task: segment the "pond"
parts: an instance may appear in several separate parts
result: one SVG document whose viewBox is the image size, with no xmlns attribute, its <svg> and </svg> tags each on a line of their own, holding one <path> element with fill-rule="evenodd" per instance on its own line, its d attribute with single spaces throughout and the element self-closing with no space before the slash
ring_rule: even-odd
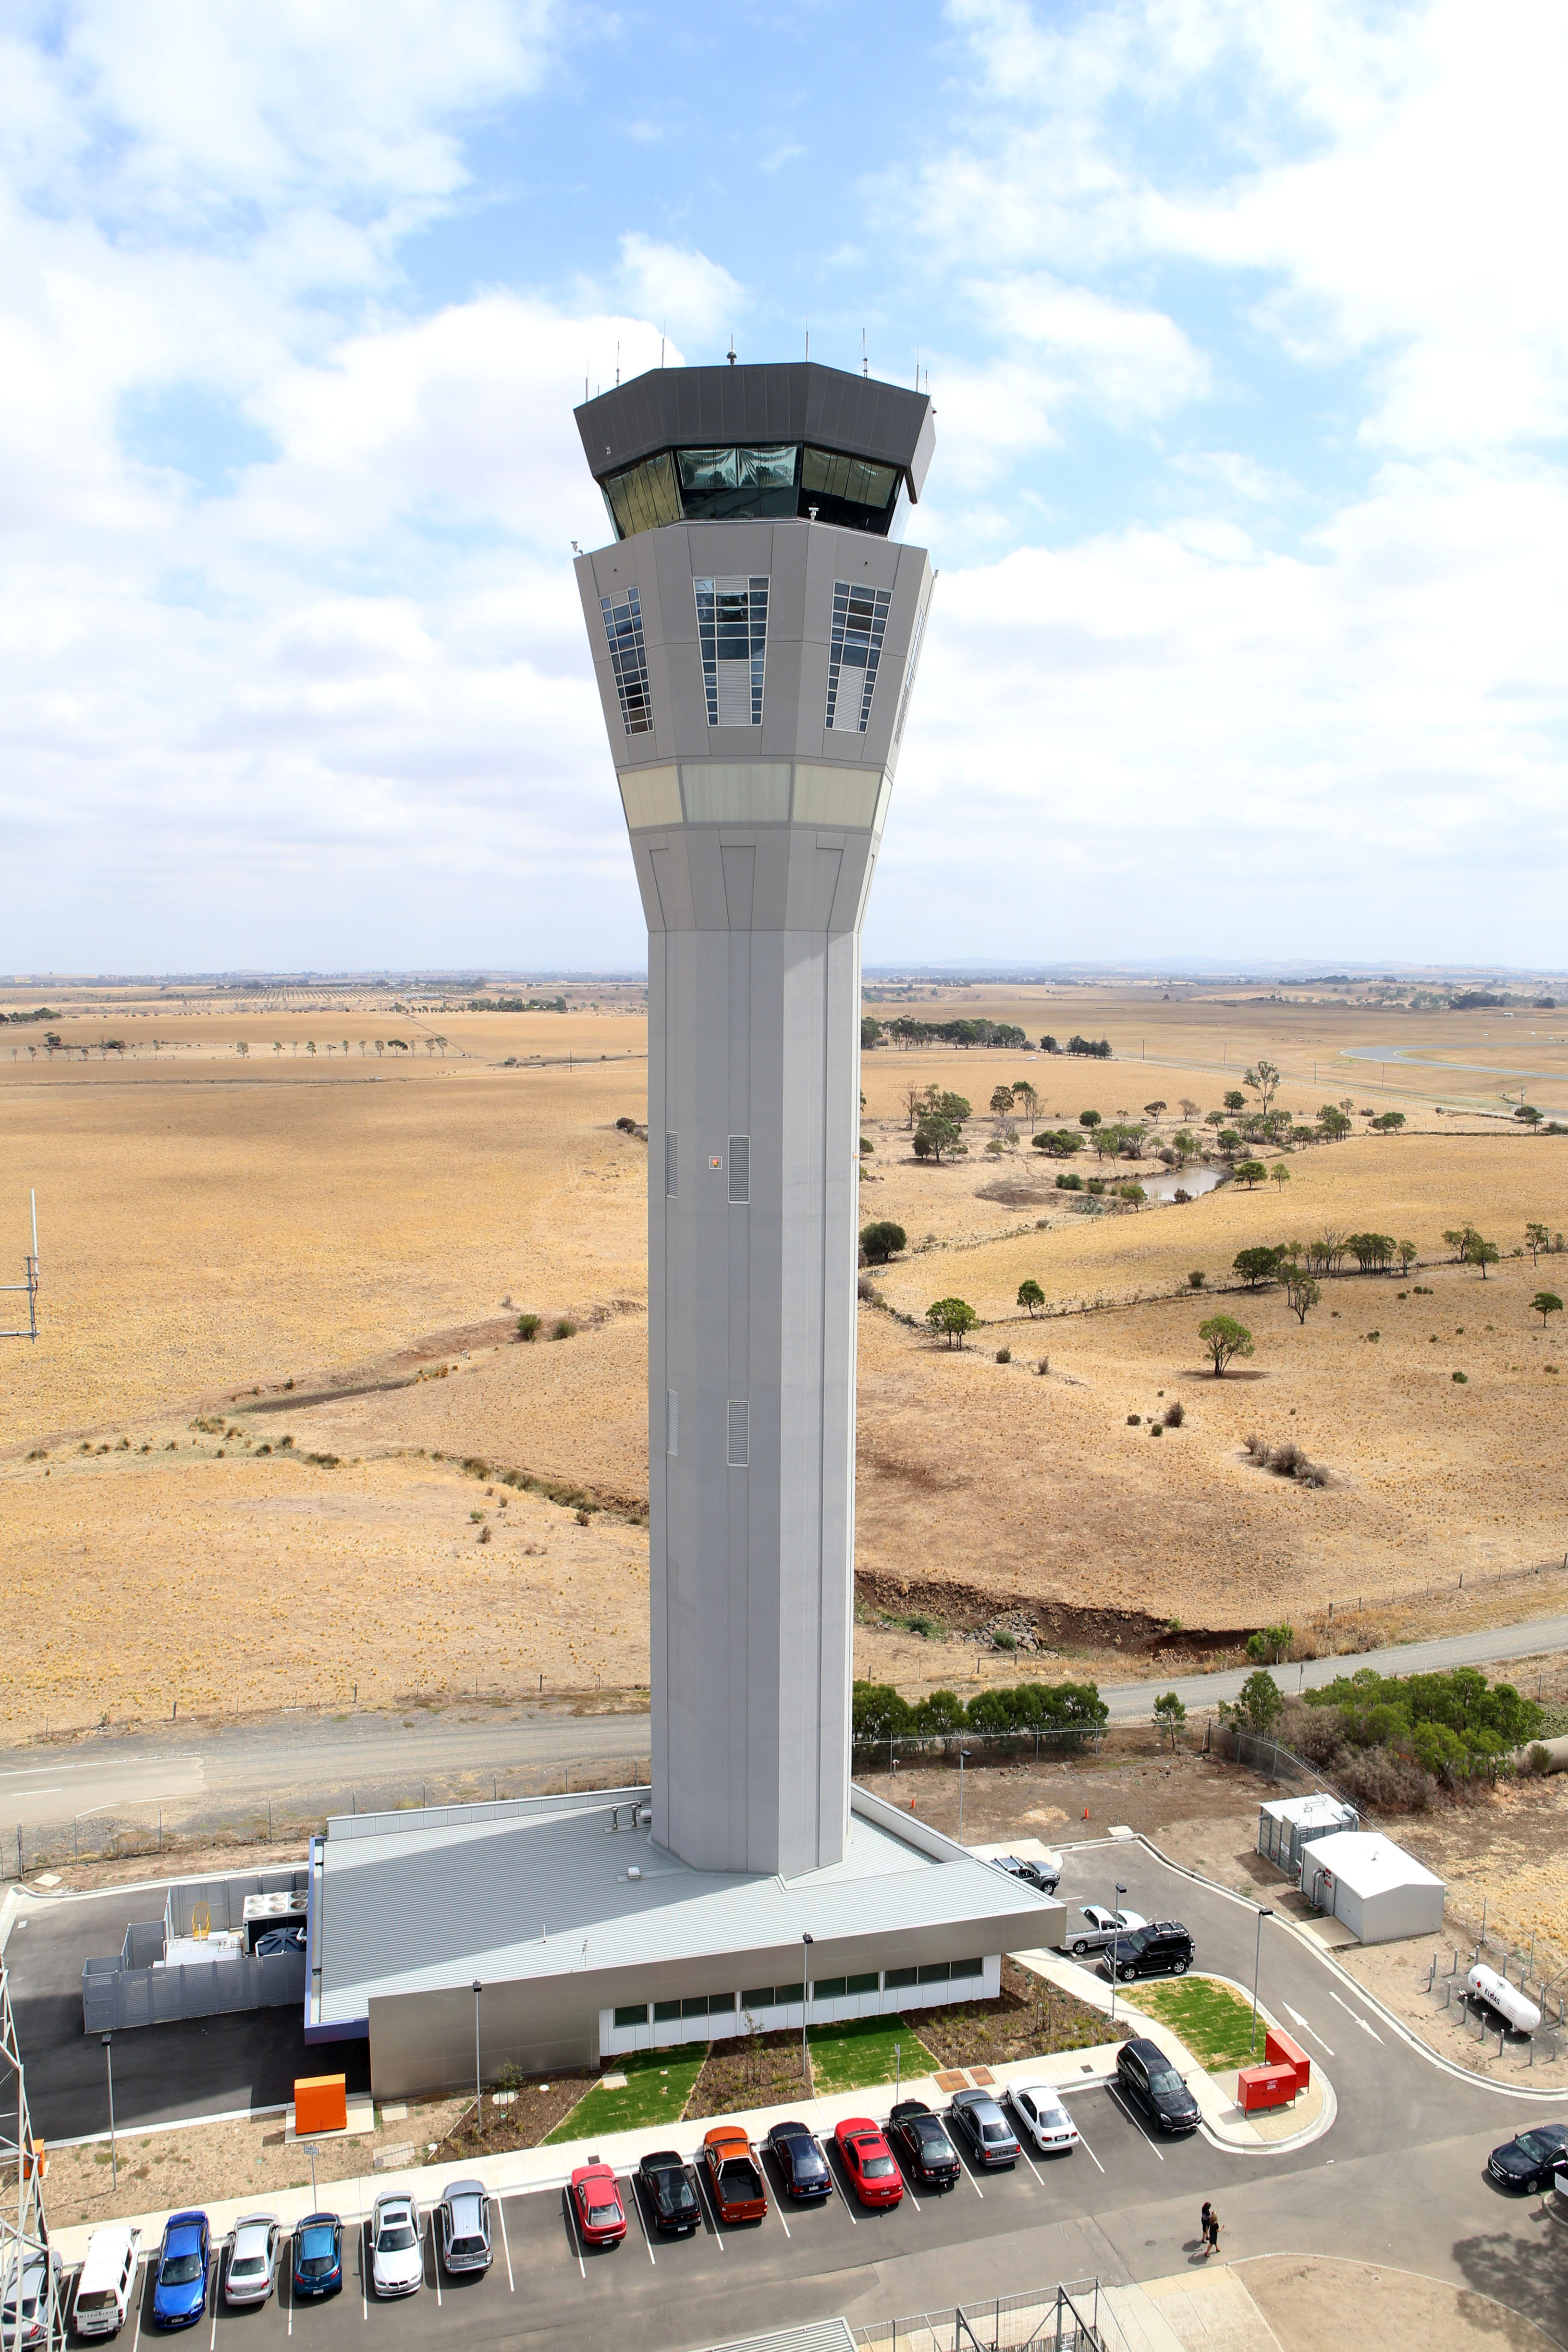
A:
<svg viewBox="0 0 1568 2352">
<path fill-rule="evenodd" d="M 1218 1166 L 1195 1163 L 1180 1170 L 1164 1170 L 1157 1175 L 1144 1174 L 1138 1179 L 1151 1201 L 1169 1203 L 1177 1191 L 1182 1190 L 1194 1199 L 1216 1188 L 1226 1171 Z"/>
</svg>

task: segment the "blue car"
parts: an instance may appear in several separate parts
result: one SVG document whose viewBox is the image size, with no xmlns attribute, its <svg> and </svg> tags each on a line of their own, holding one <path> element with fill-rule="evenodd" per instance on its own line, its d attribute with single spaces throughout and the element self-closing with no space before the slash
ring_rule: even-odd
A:
<svg viewBox="0 0 1568 2352">
<path fill-rule="evenodd" d="M 340 2291 L 342 2285 L 342 2226 L 339 2217 L 325 2210 L 306 2216 L 296 2228 L 292 2265 L 292 2283 L 295 2297 L 320 2296 Z"/>
<path fill-rule="evenodd" d="M 161 2245 L 153 2294 L 152 2318 L 154 2326 L 167 2329 L 195 2325 L 205 2313 L 211 2249 L 209 2225 L 205 2212 L 192 2210 L 173 2214 L 166 2224 Z"/>
<path fill-rule="evenodd" d="M 786 2193 L 794 2200 L 807 2200 L 824 2198 L 833 2193 L 833 2178 L 816 2138 L 805 2124 L 787 2119 L 773 2126 L 766 2143 L 780 2169 Z"/>
</svg>

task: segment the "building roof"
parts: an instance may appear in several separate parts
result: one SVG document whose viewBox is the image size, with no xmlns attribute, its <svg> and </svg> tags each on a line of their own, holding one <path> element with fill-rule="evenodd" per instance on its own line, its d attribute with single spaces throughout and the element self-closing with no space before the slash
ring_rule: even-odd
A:
<svg viewBox="0 0 1568 2352">
<path fill-rule="evenodd" d="M 1264 1816 L 1300 1827 L 1315 1822 L 1338 1823 L 1355 1811 L 1354 1806 L 1321 1791 L 1304 1796 L 1262 1802 L 1259 1812 Z"/>
<path fill-rule="evenodd" d="M 1331 1871 L 1342 1885 L 1363 1897 L 1405 1886 L 1444 1886 L 1444 1882 L 1397 1844 L 1376 1832 L 1340 1831 L 1305 1843 L 1302 1849 L 1303 1874 L 1319 1867 Z"/>
<path fill-rule="evenodd" d="M 919 497 L 935 443 L 929 395 L 808 362 L 790 363 L 652 370 L 584 404 L 574 411 L 590 470 L 598 480 L 658 450 L 681 447 L 805 442 L 895 466 L 904 473 L 912 499 Z"/>
<path fill-rule="evenodd" d="M 976 1948 L 983 1952 L 1040 1941 L 1043 1897 L 931 1831 L 856 1790 L 846 1860 L 790 1881 L 773 1874 L 699 1873 L 654 1843 L 646 1829 L 611 1831 L 611 1807 L 647 1794 L 647 1789 L 442 1810 L 437 1819 L 405 1813 L 331 1822 L 322 1845 L 312 1958 L 322 1972 L 311 2022 L 342 2025 L 365 2018 L 371 1998 L 488 1983 L 777 1950 L 798 1969 L 801 1935 L 809 1929 L 817 1944 L 969 1922 L 992 1932 Z"/>
</svg>

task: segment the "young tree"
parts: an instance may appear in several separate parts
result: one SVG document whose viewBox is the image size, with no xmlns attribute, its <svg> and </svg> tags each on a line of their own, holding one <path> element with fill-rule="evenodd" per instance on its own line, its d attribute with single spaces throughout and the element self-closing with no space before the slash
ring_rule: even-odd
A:
<svg viewBox="0 0 1568 2352">
<path fill-rule="evenodd" d="M 1515 1119 L 1532 1129 L 1541 1124 L 1542 1118 L 1542 1114 L 1540 1109 L 1531 1105 L 1521 1104 L 1513 1114 Z"/>
<path fill-rule="evenodd" d="M 1224 1095 L 1223 1101 L 1225 1109 L 1234 1116 L 1242 1112 L 1247 1107 L 1245 1095 L 1240 1090 L 1231 1089 Z"/>
<path fill-rule="evenodd" d="M 859 1234 L 860 1247 L 869 1263 L 886 1263 L 891 1255 L 903 1250 L 908 1243 L 905 1228 L 892 1220 L 882 1220 L 868 1224 Z"/>
<path fill-rule="evenodd" d="M 1079 1115 L 1079 1125 L 1091 1131 L 1101 1125 L 1101 1116 L 1098 1110 L 1085 1110 Z"/>
<path fill-rule="evenodd" d="M 1045 1295 L 1040 1285 L 1032 1278 L 1026 1278 L 1019 1286 L 1016 1296 L 1016 1303 L 1026 1309 L 1033 1319 L 1045 1304 Z"/>
<path fill-rule="evenodd" d="M 1170 1737 L 1173 1752 L 1176 1749 L 1178 1731 L 1185 1722 L 1187 1711 L 1184 1703 L 1176 1692 L 1171 1691 L 1157 1698 L 1153 1704 L 1152 1713 L 1157 1726 Z"/>
<path fill-rule="evenodd" d="M 1032 1125 L 1038 1113 L 1039 1096 L 1031 1081 L 1020 1080 L 1013 1083 L 1012 1093 L 1015 1103 L 1021 1108 L 1026 1123 Z"/>
<path fill-rule="evenodd" d="M 1370 1123 L 1371 1130 L 1387 1133 L 1397 1132 L 1406 1122 L 1405 1113 L 1395 1110 L 1389 1110 L 1373 1118 Z"/>
<path fill-rule="evenodd" d="M 1278 1190 L 1282 1190 L 1283 1186 L 1290 1181 L 1289 1172 L 1282 1162 L 1277 1162 L 1268 1171 L 1269 1180 L 1275 1181 Z"/>
<path fill-rule="evenodd" d="M 1247 1070 L 1244 1076 L 1244 1085 L 1258 1095 L 1258 1108 L 1262 1114 L 1267 1115 L 1272 1099 L 1280 1081 L 1280 1073 L 1278 1067 L 1268 1061 L 1260 1059 L 1255 1066 Z"/>
<path fill-rule="evenodd" d="M 1489 1265 L 1499 1262 L 1500 1252 L 1496 1244 L 1486 1240 L 1478 1234 L 1471 1234 L 1465 1250 L 1466 1262 L 1480 1266 L 1483 1281 L 1487 1278 L 1487 1269 Z"/>
<path fill-rule="evenodd" d="M 1416 1245 L 1410 1239 L 1401 1239 L 1397 1244 L 1397 1254 L 1399 1257 L 1402 1273 L 1407 1275 L 1410 1265 L 1415 1261 L 1418 1255 Z"/>
<path fill-rule="evenodd" d="M 993 1090 L 990 1099 L 989 1108 L 994 1116 L 1000 1121 L 1011 1117 L 1014 1107 L 1013 1088 L 1008 1085 L 999 1083 Z"/>
<path fill-rule="evenodd" d="M 1272 1675 L 1264 1667 L 1258 1667 L 1247 1677 L 1232 1709 L 1226 1710 L 1241 1727 L 1257 1735 L 1266 1736 L 1283 1713 L 1283 1697 Z"/>
<path fill-rule="evenodd" d="M 1548 1319 L 1551 1314 L 1563 1311 L 1563 1300 L 1555 1294 L 1543 1290 L 1536 1293 L 1531 1303 L 1532 1309 L 1542 1314 L 1543 1328 L 1547 1328 Z"/>
<path fill-rule="evenodd" d="M 1211 1358 L 1215 1378 L 1223 1376 L 1226 1366 L 1237 1357 L 1248 1358 L 1254 1353 L 1253 1338 L 1247 1328 L 1230 1316 L 1222 1314 L 1209 1318 L 1199 1326 L 1199 1336 Z"/>
<path fill-rule="evenodd" d="M 914 1129 L 921 1107 L 923 1092 L 917 1082 L 911 1081 L 904 1087 L 903 1103 L 906 1114 L 906 1128 L 910 1130 Z"/>
<path fill-rule="evenodd" d="M 1152 1121 L 1157 1122 L 1167 1108 L 1165 1101 L 1157 1099 L 1143 1106 L 1145 1115 Z"/>
<path fill-rule="evenodd" d="M 1206 1278 L 1205 1269 L 1194 1269 L 1189 1272 L 1187 1279 L 1193 1291 L 1202 1290 Z"/>
<path fill-rule="evenodd" d="M 1321 1292 L 1320 1284 L 1313 1276 L 1299 1267 L 1293 1266 L 1287 1272 L 1285 1283 L 1287 1301 L 1291 1310 L 1297 1313 L 1299 1322 L 1303 1328 L 1308 1312 L 1321 1303 Z"/>
<path fill-rule="evenodd" d="M 1200 1105 L 1190 1098 L 1183 1097 L 1179 1099 L 1178 1108 L 1182 1118 L 1188 1122 L 1195 1120 L 1200 1115 Z"/>
<path fill-rule="evenodd" d="M 1249 1286 L 1256 1287 L 1262 1282 L 1271 1279 L 1279 1270 L 1282 1256 L 1281 1250 L 1268 1245 L 1255 1245 L 1239 1251 L 1233 1260 L 1233 1270 L 1243 1276 Z"/>
<path fill-rule="evenodd" d="M 962 1349 L 964 1335 L 975 1326 L 979 1319 L 975 1312 L 966 1302 L 954 1297 L 932 1302 L 926 1311 L 925 1318 L 935 1335 L 944 1336 L 949 1347 Z"/>
<path fill-rule="evenodd" d="M 1264 1163 L 1254 1159 L 1246 1159 L 1237 1162 L 1235 1171 L 1237 1180 L 1245 1183 L 1249 1190 L 1267 1178 L 1268 1171 Z"/>
<path fill-rule="evenodd" d="M 1546 1224 L 1537 1222 L 1530 1222 L 1525 1226 L 1525 1241 L 1531 1254 L 1532 1265 L 1537 1263 L 1540 1250 L 1548 1246 L 1549 1235 Z"/>
<path fill-rule="evenodd" d="M 1326 1139 L 1332 1140 L 1342 1139 L 1351 1132 L 1352 1122 L 1343 1109 L 1331 1103 L 1324 1103 L 1318 1115 L 1318 1124 Z"/>
</svg>

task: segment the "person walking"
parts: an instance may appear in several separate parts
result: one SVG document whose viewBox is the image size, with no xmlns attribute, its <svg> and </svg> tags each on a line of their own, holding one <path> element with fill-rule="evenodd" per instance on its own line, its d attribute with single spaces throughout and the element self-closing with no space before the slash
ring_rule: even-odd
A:
<svg viewBox="0 0 1568 2352">
<path fill-rule="evenodd" d="M 1216 2209 L 1210 2208 L 1208 2223 L 1208 2250 L 1210 2253 L 1217 2252 L 1221 2227 L 1220 2218 Z"/>
<path fill-rule="evenodd" d="M 1201 2209 L 1199 2240 L 1205 2260 L 1209 2250 L 1210 2226 L 1213 2209 L 1209 2200 L 1205 2199 Z"/>
</svg>

